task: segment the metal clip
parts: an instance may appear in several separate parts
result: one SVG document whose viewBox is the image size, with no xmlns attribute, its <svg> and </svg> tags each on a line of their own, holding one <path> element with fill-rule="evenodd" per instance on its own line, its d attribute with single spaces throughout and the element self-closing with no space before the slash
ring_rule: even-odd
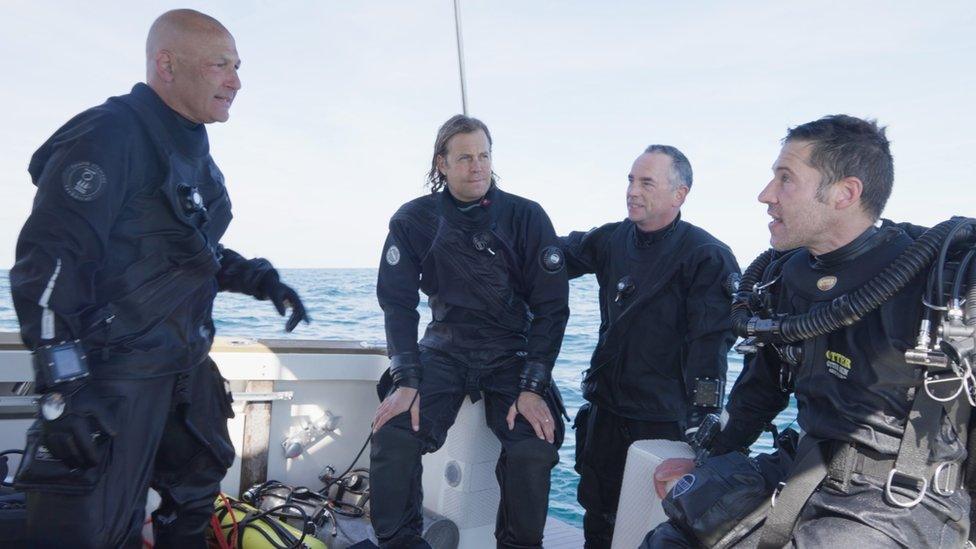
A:
<svg viewBox="0 0 976 549">
<path fill-rule="evenodd" d="M 953 476 L 951 473 L 955 464 L 954 462 L 942 462 L 936 469 L 933 475 L 932 484 L 932 488 L 935 493 L 942 496 L 950 496 L 954 494 L 956 490 Z"/>
<path fill-rule="evenodd" d="M 948 402 L 958 397 L 966 386 L 966 374 L 964 373 L 949 377 L 940 379 L 935 375 L 930 376 L 929 372 L 925 372 L 923 378 L 923 384 L 926 394 L 932 399 L 938 402 Z M 934 394 L 930 387 L 942 383 L 951 383 L 958 382 L 958 386 L 950 396 L 946 397 L 939 397 Z"/>
<path fill-rule="evenodd" d="M 886 500 L 893 505 L 903 508 L 912 508 L 922 501 L 927 491 L 928 485 L 928 480 L 924 478 L 918 477 L 898 471 L 897 468 L 892 468 L 888 475 L 885 485 L 885 492 Z M 917 498 L 906 501 L 897 499 L 891 489 L 893 481 L 896 475 L 911 480 L 916 481 L 916 485 L 920 485 Z"/>
<path fill-rule="evenodd" d="M 778 494 L 786 487 L 786 483 L 781 481 L 774 490 L 771 496 L 770 501 L 770 506 L 775 507 Z"/>
</svg>

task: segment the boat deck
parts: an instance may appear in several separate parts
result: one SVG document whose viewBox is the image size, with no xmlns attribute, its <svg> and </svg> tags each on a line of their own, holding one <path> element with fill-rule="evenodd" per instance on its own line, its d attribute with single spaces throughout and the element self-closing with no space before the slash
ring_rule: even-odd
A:
<svg viewBox="0 0 976 549">
<path fill-rule="evenodd" d="M 545 528 L 543 545 L 544 549 L 581 549 L 584 544 L 584 536 L 582 530 L 553 517 L 548 517 Z M 375 543 L 375 537 L 367 518 L 352 518 L 340 517 L 340 538 L 332 538 L 326 535 L 319 536 L 330 548 L 337 549 L 347 548 L 364 539 L 369 539 Z M 465 549 L 463 546 L 458 549 Z"/>
<path fill-rule="evenodd" d="M 583 547 L 584 543 L 584 537 L 582 529 L 577 528 L 552 517 L 548 517 L 545 529 L 543 545 L 545 549 L 579 549 Z"/>
</svg>

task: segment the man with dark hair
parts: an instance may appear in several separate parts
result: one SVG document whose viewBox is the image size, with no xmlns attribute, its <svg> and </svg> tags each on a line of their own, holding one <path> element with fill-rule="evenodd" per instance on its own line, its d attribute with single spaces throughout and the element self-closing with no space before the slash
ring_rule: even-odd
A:
<svg viewBox="0 0 976 549">
<path fill-rule="evenodd" d="M 576 415 L 576 470 L 581 474 L 577 498 L 585 510 L 584 527 L 587 548 L 610 548 L 627 451 L 632 442 L 644 439 L 682 440 L 693 432 L 707 413 L 717 411 L 722 403 L 729 348 L 733 342 L 729 320 L 728 277 L 739 270 L 730 248 L 712 236 L 680 218 L 680 209 L 692 185 L 692 168 L 687 158 L 675 146 L 651 145 L 632 164 L 626 196 L 628 216 L 624 221 L 611 223 L 585 233 L 575 232 L 562 239 L 570 278 L 594 272 L 598 280 L 601 317 L 599 340 L 583 382 L 583 395 L 587 402 Z"/>
<path fill-rule="evenodd" d="M 750 492 L 774 506 L 761 506 L 732 534 L 743 547 L 961 547 L 967 538 L 970 498 L 961 487 L 969 405 L 950 397 L 937 402 L 931 395 L 946 386 L 920 382 L 935 373 L 909 357 L 921 324 L 924 337 L 918 344 L 925 356 L 929 334 L 923 319 L 926 276 L 916 276 L 896 284 L 890 270 L 921 232 L 917 226 L 876 222 L 893 187 L 893 162 L 885 132 L 875 122 L 837 114 L 789 130 L 773 168 L 773 177 L 758 197 L 768 208 L 772 249 L 748 268 L 733 307 L 733 322 L 742 335 L 749 335 L 745 367 L 728 399 L 728 420 L 709 449 L 711 457 L 695 470 L 690 460 L 666 460 L 655 473 L 655 485 L 663 498 L 665 482 L 687 475 L 664 502 L 672 520 L 657 528 L 646 542 L 648 547 L 696 546 L 718 538 L 752 509 L 743 507 Z M 777 473 L 772 460 L 745 457 L 751 444 L 789 402 L 791 393 L 796 397 L 799 425 L 805 432 L 792 463 Z M 875 309 L 851 305 L 850 293 L 868 285 L 891 290 Z M 750 463 L 757 473 L 744 473 L 747 483 L 729 477 L 717 484 L 722 492 L 709 488 L 708 478 L 722 477 L 723 464 Z M 843 315 L 832 330 L 827 321 L 803 323 L 805 335 L 789 336 L 784 327 L 808 312 L 832 318 Z M 722 499 L 725 493 L 738 496 L 733 505 Z M 745 315 L 740 324 L 736 310 Z"/>
<path fill-rule="evenodd" d="M 36 151 L 28 168 L 37 189 L 32 211 L 17 242 L 16 262 L 10 272 L 11 288 L 24 342 L 32 351 L 41 416 L 28 433 L 26 451 L 15 481 L 27 494 L 30 547 L 140 547 L 148 486 L 158 490 L 163 502 L 153 514 L 154 539 L 159 547 L 205 547 L 204 534 L 221 481 L 235 454 L 225 423 L 233 414 L 224 380 L 208 355 L 214 334 L 212 306 L 217 291 L 235 291 L 271 300 L 282 315 L 287 305 L 294 309 L 285 329 L 290 330 L 307 315 L 297 294 L 283 283 L 267 259 L 247 259 L 218 244 L 233 215 L 223 176 L 211 157 L 205 123 L 224 122 L 241 83 L 238 74 L 240 62 L 233 37 L 216 19 L 192 10 L 172 10 L 161 15 L 151 27 L 147 42 L 147 83 L 74 117 Z"/>
<path fill-rule="evenodd" d="M 372 523 L 382 547 L 430 547 L 421 537 L 421 455 L 441 447 L 466 395 L 476 402 L 484 393 L 486 422 L 503 446 L 496 470 L 501 496 L 495 533 L 498 547 L 541 547 L 548 502 L 551 469 L 555 466 L 564 431 L 551 371 L 558 353 L 568 315 L 568 285 L 562 252 L 548 217 L 538 204 L 498 189 L 491 167 L 491 136 L 480 120 L 457 114 L 441 127 L 436 138 L 429 181 L 433 192 L 405 204 L 393 215 L 379 270 L 377 295 L 385 316 L 391 383 L 380 390 L 384 398 L 374 417 L 371 453 Z M 433 319 L 418 344 L 419 291 L 428 296 Z"/>
</svg>

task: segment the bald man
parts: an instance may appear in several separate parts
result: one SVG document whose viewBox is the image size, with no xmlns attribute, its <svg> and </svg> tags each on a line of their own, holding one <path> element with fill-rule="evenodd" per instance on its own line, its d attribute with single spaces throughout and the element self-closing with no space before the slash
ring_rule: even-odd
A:
<svg viewBox="0 0 976 549">
<path fill-rule="evenodd" d="M 216 291 L 235 291 L 272 301 L 280 314 L 293 309 L 285 328 L 289 331 L 307 317 L 297 293 L 279 280 L 278 273 L 266 259 L 246 259 L 219 243 L 233 215 L 223 176 L 210 156 L 206 124 L 225 121 L 241 84 L 238 74 L 240 62 L 233 37 L 216 19 L 192 10 L 174 10 L 161 15 L 151 27 L 147 43 L 147 83 L 72 118 L 35 152 L 28 168 L 37 192 L 31 213 L 19 237 L 10 278 L 23 341 L 32 351 L 41 415 L 28 433 L 25 455 L 15 481 L 28 495 L 28 531 L 30 547 L 140 547 L 147 488 L 153 486 L 163 499 L 152 519 L 157 547 L 205 547 L 205 529 L 219 485 L 235 454 L 225 420 L 232 416 L 231 399 L 216 365 L 207 357 L 215 333 L 211 313 Z"/>
</svg>

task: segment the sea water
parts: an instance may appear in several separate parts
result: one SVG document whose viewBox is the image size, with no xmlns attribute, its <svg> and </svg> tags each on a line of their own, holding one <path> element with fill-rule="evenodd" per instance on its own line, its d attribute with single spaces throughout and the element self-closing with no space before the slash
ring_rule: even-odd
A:
<svg viewBox="0 0 976 549">
<path fill-rule="evenodd" d="M 283 331 L 284 321 L 269 302 L 259 302 L 246 295 L 221 293 L 215 302 L 214 315 L 218 335 L 255 338 L 336 339 L 356 340 L 378 345 L 385 344 L 383 316 L 375 297 L 376 269 L 286 269 L 281 271 L 282 279 L 298 291 L 312 320 L 310 325 L 301 324 L 291 335 Z M 563 396 L 569 414 L 572 418 L 583 402 L 580 387 L 583 371 L 588 367 L 590 356 L 596 343 L 600 320 L 597 283 L 593 276 L 585 276 L 571 281 L 570 302 L 571 314 L 560 353 L 553 374 Z M 576 500 L 577 475 L 573 470 L 575 443 L 571 425 L 567 425 L 567 434 L 560 450 L 560 461 L 553 473 L 549 512 L 554 516 L 577 526 L 582 526 L 582 511 Z M 18 326 L 10 295 L 8 271 L 0 271 L 0 331 L 18 331 Z M 730 389 L 741 370 L 742 364 L 740 356 L 730 353 L 728 383 Z M 777 426 L 781 428 L 792 422 L 797 411 L 792 405 L 776 419 Z M 772 443 L 767 433 L 753 447 L 753 451 L 769 451 Z M 421 299 L 421 326 L 425 326 L 431 316 L 425 300 Z M 648 489 L 652 489 L 651 479 L 647 479 Z"/>
</svg>

